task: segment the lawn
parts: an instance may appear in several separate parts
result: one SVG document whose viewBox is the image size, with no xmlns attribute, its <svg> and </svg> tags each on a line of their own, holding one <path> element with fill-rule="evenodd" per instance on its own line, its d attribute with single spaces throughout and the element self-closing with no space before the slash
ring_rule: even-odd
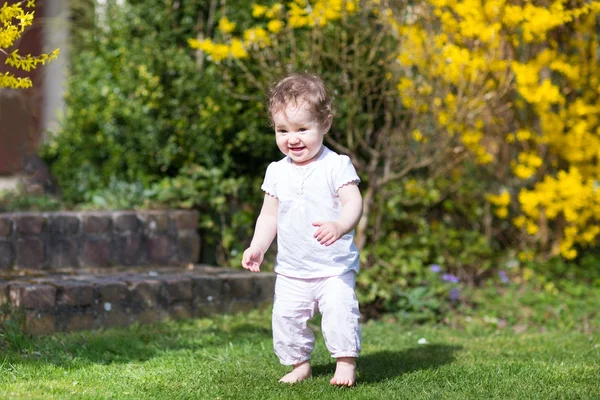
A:
<svg viewBox="0 0 600 400">
<path fill-rule="evenodd" d="M 363 352 L 359 362 L 358 385 L 354 388 L 336 388 L 327 384 L 335 368 L 319 335 L 313 361 L 314 378 L 296 385 L 283 385 L 276 381 L 288 368 L 279 364 L 272 351 L 269 313 L 256 311 L 248 314 L 187 321 L 167 322 L 149 326 L 136 325 L 126 329 L 64 334 L 32 339 L 16 330 L 5 330 L 0 341 L 0 398 L 31 399 L 63 398 L 100 399 L 108 398 L 197 399 L 479 399 L 600 399 L 600 334 L 557 329 L 545 331 L 533 330 L 517 333 L 510 329 L 492 329 L 476 325 L 458 330 L 439 325 L 429 326 L 405 325 L 394 321 L 370 321 L 363 326 Z"/>
</svg>

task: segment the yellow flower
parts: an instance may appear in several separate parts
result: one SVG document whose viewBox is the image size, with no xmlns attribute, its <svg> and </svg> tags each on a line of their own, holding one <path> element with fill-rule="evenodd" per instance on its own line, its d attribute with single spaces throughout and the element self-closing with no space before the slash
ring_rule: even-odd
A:
<svg viewBox="0 0 600 400">
<path fill-rule="evenodd" d="M 267 11 L 269 9 L 265 6 L 256 4 L 253 4 L 252 7 L 252 16 L 255 18 L 259 18 L 263 16 Z"/>
<path fill-rule="evenodd" d="M 240 59 L 247 58 L 248 54 L 241 40 L 237 38 L 233 38 L 231 42 L 230 48 L 231 56 L 235 58 Z"/>
<path fill-rule="evenodd" d="M 244 43 L 247 45 L 257 44 L 261 47 L 270 45 L 270 39 L 266 30 L 260 27 L 256 28 L 252 28 L 244 31 Z"/>
<path fill-rule="evenodd" d="M 279 20 L 272 20 L 268 22 L 267 27 L 269 31 L 274 33 L 276 34 L 280 32 L 283 26 L 283 22 Z"/>
<path fill-rule="evenodd" d="M 495 213 L 498 217 L 502 219 L 506 219 L 508 215 L 508 209 L 505 207 L 501 207 L 496 210 Z"/>
<path fill-rule="evenodd" d="M 569 245 L 565 245 L 561 244 L 560 247 L 560 252 L 563 257 L 567 259 L 574 259 L 577 255 L 577 251 L 574 249 Z"/>
<path fill-rule="evenodd" d="M 526 129 L 521 129 L 517 131 L 516 136 L 519 141 L 525 141 L 531 138 L 532 136 L 531 131 L 530 131 Z"/>
<path fill-rule="evenodd" d="M 192 38 L 188 38 L 187 41 L 189 46 L 193 49 L 199 49 L 201 44 L 201 43 L 198 39 Z"/>
<path fill-rule="evenodd" d="M 539 229 L 537 225 L 531 222 L 528 222 L 526 225 L 526 229 L 528 234 L 530 235 L 534 235 L 538 233 Z"/>
<path fill-rule="evenodd" d="M 447 125 L 449 120 L 448 115 L 447 113 L 442 111 L 438 116 L 438 123 L 443 126 Z"/>
<path fill-rule="evenodd" d="M 236 27 L 236 23 L 232 22 L 227 19 L 227 17 L 222 17 L 219 21 L 218 25 L 218 29 L 224 34 L 228 34 L 232 32 L 235 28 Z"/>
<path fill-rule="evenodd" d="M 477 154 L 477 159 L 476 159 L 479 164 L 485 165 L 490 163 L 494 160 L 493 159 L 492 155 L 486 152 L 483 148 L 479 148 L 480 151 Z"/>
<path fill-rule="evenodd" d="M 212 49 L 210 53 L 209 53 L 212 59 L 216 62 L 218 62 L 228 57 L 230 53 L 230 51 L 229 47 L 225 44 L 215 44 Z"/>
<path fill-rule="evenodd" d="M 418 142 L 422 141 L 423 137 L 422 133 L 418 129 L 414 129 L 412 133 L 413 139 Z"/>
<path fill-rule="evenodd" d="M 355 12 L 357 9 L 357 5 L 356 5 L 354 0 L 349 0 L 347 1 L 346 2 L 346 11 L 351 14 Z"/>
<path fill-rule="evenodd" d="M 32 87 L 32 81 L 28 78 L 19 78 L 7 72 L 3 74 L 0 72 L 0 88 L 24 89 Z"/>
<path fill-rule="evenodd" d="M 489 202 L 497 206 L 504 207 L 508 206 L 510 203 L 510 195 L 508 191 L 504 189 L 500 195 L 487 194 L 486 198 Z"/>
<path fill-rule="evenodd" d="M 280 13 L 283 8 L 282 4 L 280 3 L 276 3 L 269 9 L 265 12 L 265 14 L 266 18 L 273 19 L 279 16 Z"/>
<path fill-rule="evenodd" d="M 408 96 L 406 96 L 402 98 L 402 104 L 407 108 L 412 108 L 415 104 L 415 102 L 413 98 Z"/>
<path fill-rule="evenodd" d="M 214 45 L 211 39 L 205 39 L 201 41 L 194 39 L 189 39 L 188 41 L 190 45 L 191 46 L 198 49 L 210 54 L 214 47 Z"/>
<path fill-rule="evenodd" d="M 402 92 L 413 87 L 413 82 L 411 79 L 405 78 L 401 78 L 400 82 L 398 83 L 397 87 L 400 92 Z"/>
<path fill-rule="evenodd" d="M 520 164 L 513 163 L 513 173 L 519 178 L 525 180 L 525 179 L 529 179 L 535 172 L 533 169 L 527 166 Z"/>
<path fill-rule="evenodd" d="M 513 219 L 513 223 L 516 227 L 521 228 L 525 225 L 527 221 L 525 216 L 521 215 Z"/>
</svg>

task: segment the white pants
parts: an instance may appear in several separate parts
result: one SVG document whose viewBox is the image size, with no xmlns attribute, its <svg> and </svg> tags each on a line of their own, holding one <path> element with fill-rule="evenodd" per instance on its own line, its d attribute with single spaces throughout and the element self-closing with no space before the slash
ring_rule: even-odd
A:
<svg viewBox="0 0 600 400">
<path fill-rule="evenodd" d="M 311 279 L 299 279 L 278 275 L 276 280 L 272 322 L 274 346 L 274 350 L 283 365 L 292 365 L 300 363 L 309 359 L 314 348 L 314 335 L 307 325 L 307 321 L 315 316 L 317 309 L 322 315 L 322 331 L 327 347 L 333 358 L 346 357 L 357 357 L 361 347 L 361 332 L 359 324 L 359 313 L 358 302 L 354 293 L 355 281 L 355 274 L 353 270 L 341 276 Z"/>
</svg>

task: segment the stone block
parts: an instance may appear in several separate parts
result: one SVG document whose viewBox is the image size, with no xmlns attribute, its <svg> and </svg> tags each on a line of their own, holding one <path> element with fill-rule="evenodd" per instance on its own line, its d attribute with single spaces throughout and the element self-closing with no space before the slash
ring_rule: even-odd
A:
<svg viewBox="0 0 600 400">
<path fill-rule="evenodd" d="M 182 300 L 192 300 L 192 283 L 190 279 L 185 277 L 180 277 L 174 276 L 172 277 L 166 277 L 162 279 L 163 283 L 164 295 L 165 300 L 166 298 L 167 303 L 171 303 Z"/>
<path fill-rule="evenodd" d="M 129 289 L 126 283 L 121 281 L 113 280 L 95 280 L 94 283 L 97 293 L 98 293 L 100 302 L 106 302 L 114 304 L 122 304 L 126 303 L 129 299 Z"/>
<path fill-rule="evenodd" d="M 156 308 L 148 309 L 141 312 L 136 316 L 136 320 L 143 324 L 151 324 L 159 322 L 168 319 L 168 314 L 163 310 Z"/>
<path fill-rule="evenodd" d="M 108 328 L 113 327 L 126 327 L 132 324 L 134 320 L 133 316 L 123 311 L 115 310 L 104 313 L 103 319 L 104 323 L 104 326 Z"/>
<path fill-rule="evenodd" d="M 69 236 L 75 235 L 79 233 L 80 225 L 80 221 L 78 217 L 74 215 L 59 214 L 50 216 L 49 221 L 49 230 L 52 235 Z"/>
<path fill-rule="evenodd" d="M 22 268 L 40 269 L 44 267 L 46 259 L 45 243 L 43 239 L 39 238 L 19 238 L 16 243 L 16 255 L 15 266 Z"/>
<path fill-rule="evenodd" d="M 40 235 L 43 232 L 47 222 L 47 218 L 43 215 L 18 215 L 13 218 L 15 222 L 17 231 L 20 236 Z"/>
<path fill-rule="evenodd" d="M 112 219 L 111 214 L 108 213 L 104 214 L 83 214 L 82 220 L 83 226 L 83 232 L 87 234 L 100 234 L 107 233 L 111 232 L 112 228 Z"/>
<path fill-rule="evenodd" d="M 178 231 L 184 231 L 188 230 L 195 231 L 198 229 L 199 219 L 199 213 L 196 211 L 174 211 L 170 213 L 170 217 Z"/>
<path fill-rule="evenodd" d="M 276 279 L 276 275 L 273 273 L 259 273 L 257 274 L 253 274 L 252 279 L 254 287 L 254 299 L 256 302 L 267 301 L 272 301 L 274 296 L 275 283 Z"/>
<path fill-rule="evenodd" d="M 50 264 L 50 268 L 62 268 L 75 267 L 79 266 L 79 262 L 77 242 L 73 239 L 65 239 L 61 236 L 50 240 L 49 244 Z"/>
<path fill-rule="evenodd" d="M 192 304 L 189 302 L 183 302 L 181 303 L 177 303 L 170 306 L 169 310 L 169 314 L 171 318 L 176 320 L 185 319 L 189 319 L 193 317 L 193 313 Z"/>
<path fill-rule="evenodd" d="M 9 303 L 10 283 L 6 281 L 0 281 L 0 307 Z"/>
<path fill-rule="evenodd" d="M 15 257 L 15 253 L 13 245 L 9 242 L 0 242 L 0 269 L 9 269 L 13 265 Z"/>
<path fill-rule="evenodd" d="M 11 236 L 13 231 L 13 221 L 9 218 L 6 216 L 1 216 L 0 214 L 0 237 L 2 237 L 6 238 Z"/>
<path fill-rule="evenodd" d="M 95 325 L 95 315 L 90 312 L 77 312 L 73 313 L 68 313 L 59 317 L 59 325 L 61 329 L 68 332 L 73 331 L 89 330 L 94 329 Z"/>
<path fill-rule="evenodd" d="M 85 266 L 100 267 L 111 265 L 111 244 L 109 240 L 103 239 L 86 239 L 83 244 L 81 264 Z"/>
<path fill-rule="evenodd" d="M 225 276 L 224 288 L 223 289 L 224 293 L 234 299 L 246 299 L 253 298 L 255 294 L 255 286 L 253 281 L 253 277 L 251 273 L 236 273 L 232 274 L 229 274 Z"/>
<path fill-rule="evenodd" d="M 258 310 L 265 310 L 272 306 L 273 304 L 273 298 L 271 298 L 271 299 L 259 301 L 255 303 L 255 308 Z"/>
<path fill-rule="evenodd" d="M 256 305 L 252 301 L 246 300 L 233 300 L 227 306 L 224 311 L 228 313 L 247 313 L 255 309 Z"/>
<path fill-rule="evenodd" d="M 152 236 L 147 238 L 145 242 L 145 248 L 147 256 L 148 263 L 167 263 L 170 257 L 170 241 L 168 236 L 164 235 L 158 235 L 156 236 Z"/>
<path fill-rule="evenodd" d="M 35 311 L 30 311 L 26 313 L 25 322 L 25 331 L 33 335 L 43 335 L 50 334 L 56 331 L 56 319 L 55 315 L 46 313 L 42 313 Z"/>
<path fill-rule="evenodd" d="M 68 306 L 90 306 L 94 301 L 94 289 L 91 283 L 83 282 L 78 282 L 61 281 L 54 283 L 58 290 L 58 303 Z"/>
<path fill-rule="evenodd" d="M 221 301 L 223 297 L 223 293 L 224 279 L 217 276 L 191 276 L 194 303 L 201 304 L 215 304 Z"/>
<path fill-rule="evenodd" d="M 138 305 L 142 308 L 149 309 L 155 307 L 159 302 L 161 282 L 157 280 L 143 279 L 133 280 L 128 281 L 132 302 Z"/>
<path fill-rule="evenodd" d="M 117 250 L 117 258 L 120 265 L 135 265 L 141 263 L 142 245 L 142 241 L 141 234 L 132 234 L 130 235 L 122 236 L 115 239 Z"/>
<path fill-rule="evenodd" d="M 193 318 L 202 318 L 209 317 L 213 315 L 220 314 L 222 311 L 222 306 L 219 304 L 194 304 L 193 313 Z"/>
<path fill-rule="evenodd" d="M 194 263 L 198 262 L 199 258 L 201 245 L 200 238 L 198 234 L 194 232 L 180 232 L 178 236 L 177 250 L 178 254 L 178 261 L 185 263 Z"/>
<path fill-rule="evenodd" d="M 132 212 L 130 213 L 119 213 L 114 216 L 114 228 L 115 232 L 120 233 L 133 233 L 137 231 L 140 223 L 136 214 Z"/>
<path fill-rule="evenodd" d="M 20 308 L 42 310 L 53 309 L 56 304 L 56 290 L 53 286 L 42 284 L 17 284 L 11 285 L 9 294 L 11 307 Z"/>
<path fill-rule="evenodd" d="M 143 214 L 144 231 L 146 234 L 161 233 L 166 233 L 169 229 L 169 220 L 167 212 L 148 212 Z"/>
</svg>

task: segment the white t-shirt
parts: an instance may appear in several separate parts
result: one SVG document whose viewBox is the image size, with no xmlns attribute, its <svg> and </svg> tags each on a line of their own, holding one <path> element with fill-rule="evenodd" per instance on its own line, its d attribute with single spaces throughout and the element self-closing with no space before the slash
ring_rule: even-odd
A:
<svg viewBox="0 0 600 400">
<path fill-rule="evenodd" d="M 360 179 L 348 156 L 338 154 L 325 147 L 317 160 L 305 166 L 296 166 L 288 156 L 277 162 L 272 162 L 268 167 L 261 189 L 278 199 L 278 228 L 277 237 L 278 251 L 275 269 L 276 273 L 291 277 L 308 279 L 342 275 L 351 270 L 359 272 L 359 253 L 353 241 L 354 231 L 343 236 L 330 246 L 321 245 L 313 236 L 318 227 L 312 226 L 313 221 L 336 221 L 339 217 L 343 206 L 336 190 L 344 185 L 353 182 L 359 183 Z"/>
</svg>

